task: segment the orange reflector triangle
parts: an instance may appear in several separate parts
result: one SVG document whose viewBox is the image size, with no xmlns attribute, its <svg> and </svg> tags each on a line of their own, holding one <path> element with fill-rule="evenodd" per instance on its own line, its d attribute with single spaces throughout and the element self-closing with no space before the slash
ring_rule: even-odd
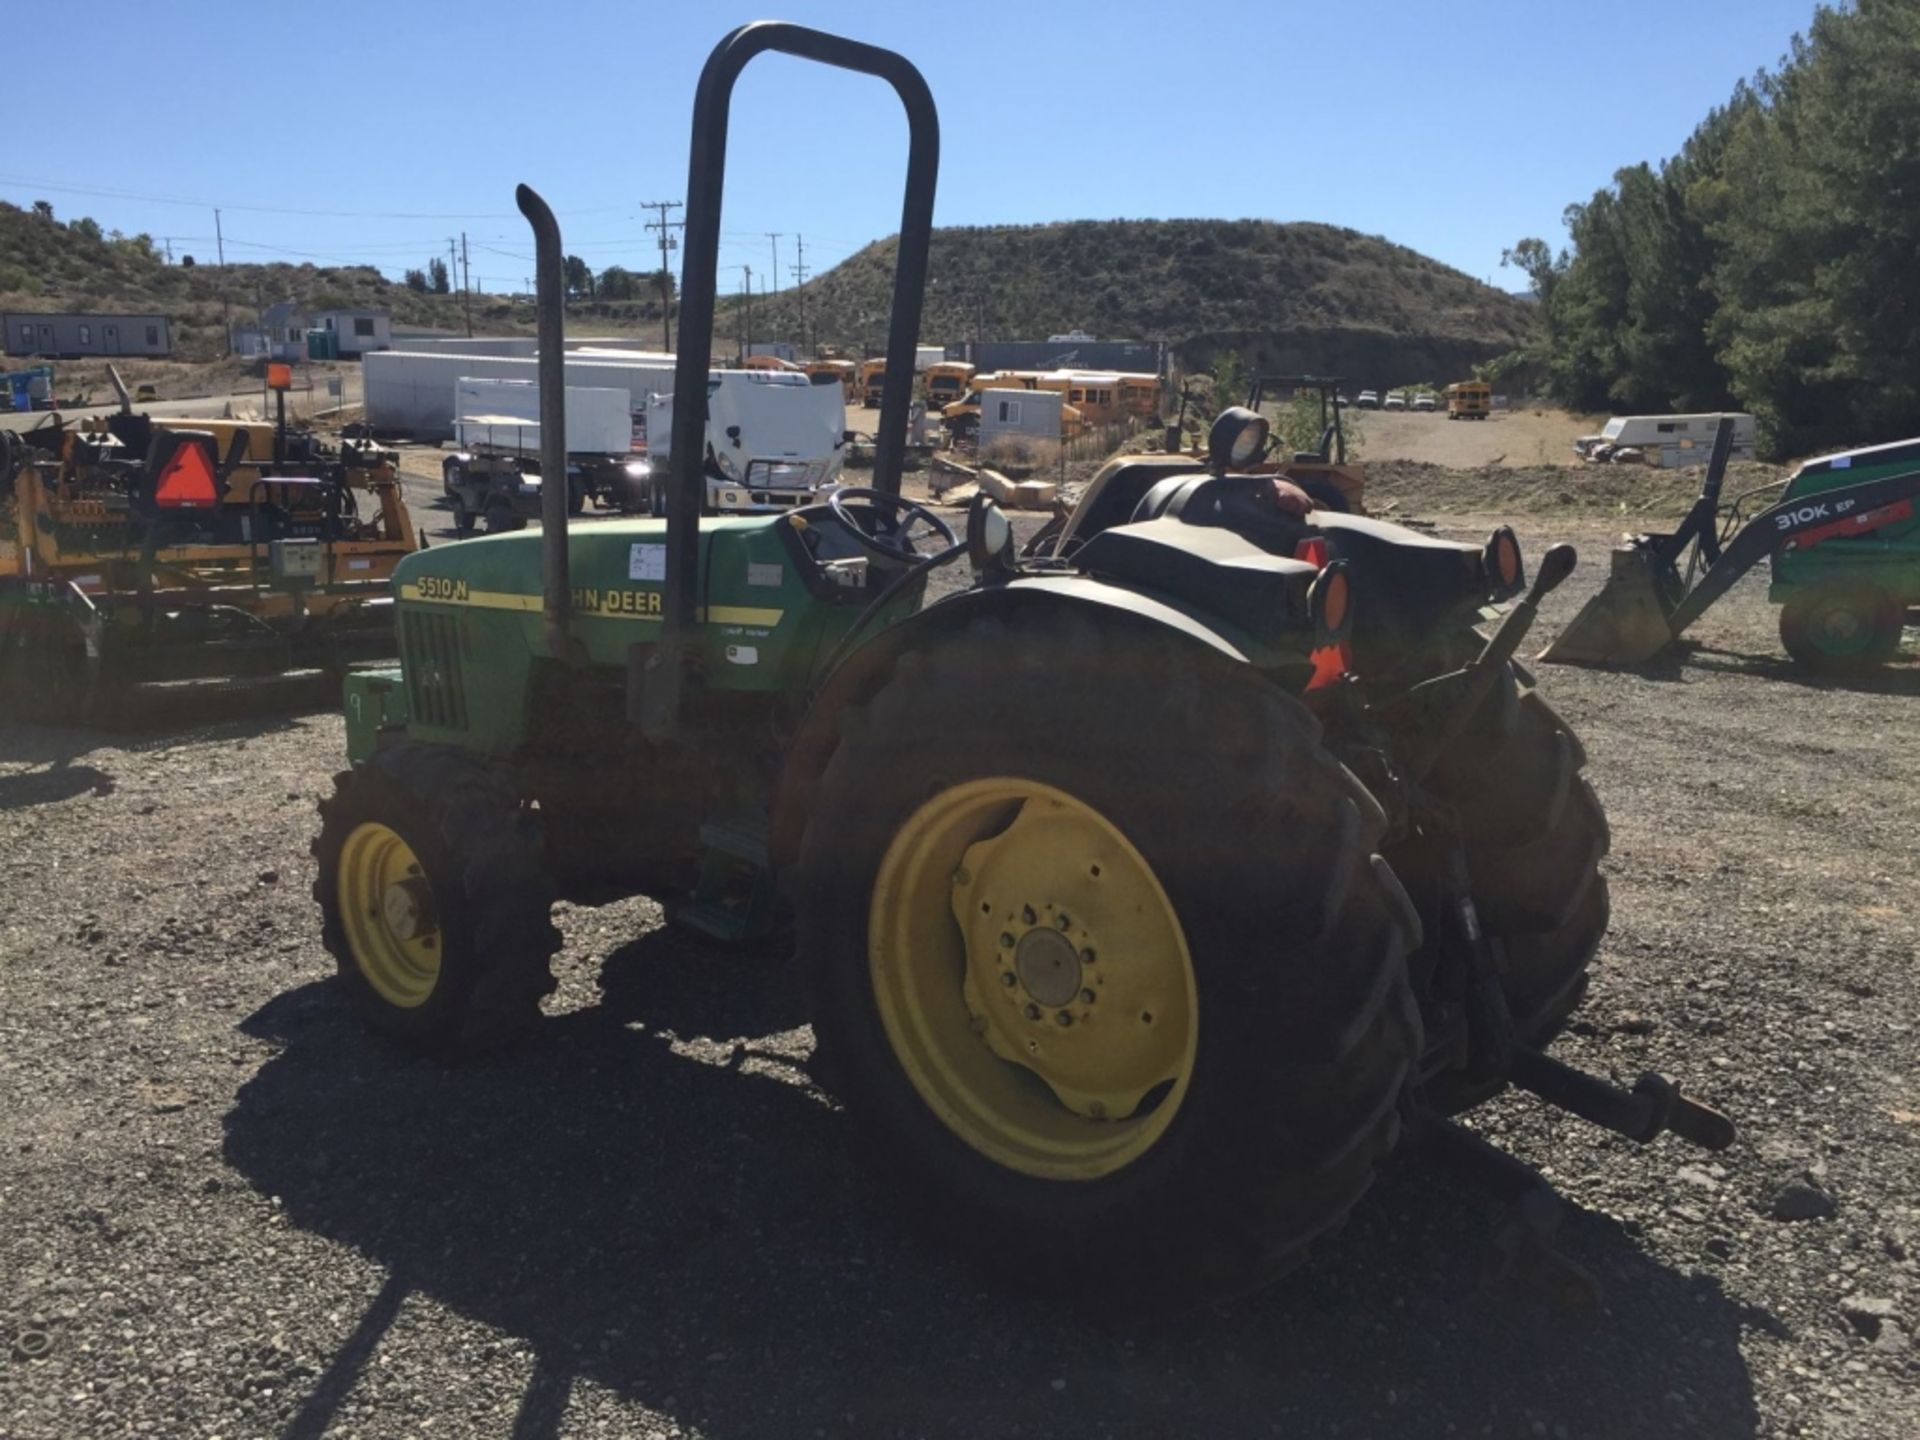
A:
<svg viewBox="0 0 1920 1440">
<path fill-rule="evenodd" d="M 155 491 L 155 504 L 165 507 L 213 506 L 219 503 L 219 489 L 213 465 L 202 446 L 196 443 L 185 443 L 176 447 L 157 479 Z"/>
</svg>

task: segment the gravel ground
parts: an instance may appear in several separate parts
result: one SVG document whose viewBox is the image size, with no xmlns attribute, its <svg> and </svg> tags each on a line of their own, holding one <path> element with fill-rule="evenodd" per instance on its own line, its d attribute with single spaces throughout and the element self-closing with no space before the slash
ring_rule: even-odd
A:
<svg viewBox="0 0 1920 1440">
<path fill-rule="evenodd" d="M 1590 1286 L 1494 1263 L 1499 1208 L 1480 1191 L 1410 1163 L 1394 1171 L 1299 1275 L 1267 1294 L 1174 1322 L 1122 1323 L 989 1287 L 918 1234 L 838 1111 L 806 1078 L 810 1037 L 791 970 L 778 959 L 715 955 L 668 936 L 648 903 L 563 910 L 559 989 L 533 1042 L 510 1056 L 449 1071 L 407 1058 L 360 1031 L 331 983 L 308 893 L 314 808 L 344 745 L 340 720 L 324 714 L 135 739 L 0 725 L 0 1348 L 0 1437 L 1073 1435 L 1910 1436 L 1919 1433 L 1920 1061 L 1912 874 L 1920 862 L 1920 666 L 1851 687 L 1803 679 L 1785 665 L 1758 577 L 1709 615 L 1683 657 L 1629 676 L 1553 668 L 1543 683 L 1582 735 L 1613 824 L 1614 923 L 1589 1000 L 1559 1053 L 1622 1080 L 1657 1067 L 1737 1118 L 1741 1141 L 1717 1157 L 1665 1140 L 1643 1150 L 1509 1098 L 1478 1112 L 1482 1128 L 1550 1175 L 1572 1204 L 1559 1241 Z M 1530 552 L 1572 531 L 1591 559 L 1548 605 L 1540 635 L 1554 632 L 1604 572 L 1605 523 L 1521 521 Z M 1482 529 L 1482 518 L 1431 513 L 1445 528 Z"/>
</svg>

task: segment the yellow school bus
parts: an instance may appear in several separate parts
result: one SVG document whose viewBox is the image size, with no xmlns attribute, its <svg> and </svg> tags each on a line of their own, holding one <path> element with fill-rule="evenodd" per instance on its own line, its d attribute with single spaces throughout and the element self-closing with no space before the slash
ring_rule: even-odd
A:
<svg viewBox="0 0 1920 1440">
<path fill-rule="evenodd" d="M 943 361 L 928 366 L 923 375 L 926 396 L 929 406 L 937 408 L 958 400 L 966 393 L 974 377 L 975 367 L 969 363 L 953 361 Z"/>
<path fill-rule="evenodd" d="M 1116 377 L 1120 407 L 1126 414 L 1148 420 L 1159 418 L 1161 402 L 1161 378 L 1155 374 L 1122 372 Z"/>
<path fill-rule="evenodd" d="M 1491 412 L 1491 386 L 1488 382 L 1469 381 L 1450 384 L 1446 390 L 1448 420 L 1463 419 L 1486 420 Z"/>
<path fill-rule="evenodd" d="M 1122 417 L 1123 412 L 1118 374 L 1098 372 L 1054 371 L 1040 375 L 1035 388 L 1061 392 L 1065 398 L 1066 403 L 1079 411 L 1085 423 L 1099 425 L 1110 424 Z"/>
<path fill-rule="evenodd" d="M 870 359 L 861 362 L 858 371 L 857 392 L 866 406 L 880 407 L 885 380 L 886 364 L 885 359 Z"/>
<path fill-rule="evenodd" d="M 851 361 L 806 361 L 802 368 L 809 380 L 821 374 L 831 374 L 841 385 L 841 392 L 850 406 L 854 398 L 854 388 L 860 381 L 860 368 Z"/>
</svg>

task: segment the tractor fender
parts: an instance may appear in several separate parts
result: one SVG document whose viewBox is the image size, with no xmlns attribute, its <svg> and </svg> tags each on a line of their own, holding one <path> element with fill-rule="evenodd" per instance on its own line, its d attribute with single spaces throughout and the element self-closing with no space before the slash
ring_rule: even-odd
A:
<svg viewBox="0 0 1920 1440">
<path fill-rule="evenodd" d="M 940 635 L 955 633 L 980 618 L 1093 609 L 1110 623 L 1135 625 L 1147 630 L 1176 632 L 1191 643 L 1208 647 L 1236 663 L 1250 664 L 1250 645 L 1225 627 L 1140 592 L 1078 574 L 1026 576 L 1002 585 L 969 590 L 938 602 L 872 636 L 821 681 L 794 737 L 775 797 L 770 848 L 777 869 L 784 870 L 797 852 L 814 784 L 833 753 L 844 709 L 867 699 L 883 684 L 902 655 Z"/>
</svg>

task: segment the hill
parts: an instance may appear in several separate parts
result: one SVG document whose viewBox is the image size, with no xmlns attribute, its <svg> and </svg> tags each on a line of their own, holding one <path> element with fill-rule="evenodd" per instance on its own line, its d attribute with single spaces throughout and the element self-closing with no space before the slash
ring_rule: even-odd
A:
<svg viewBox="0 0 1920 1440">
<path fill-rule="evenodd" d="M 922 335 L 928 342 L 1039 337 L 1080 328 L 1100 336 L 1172 341 L 1183 365 L 1199 369 L 1224 350 L 1237 350 L 1248 368 L 1340 372 L 1381 386 L 1464 374 L 1468 365 L 1526 344 L 1536 335 L 1537 307 L 1401 246 L 1353 231 L 1315 223 L 1191 219 L 1158 221 L 1072 221 L 1037 226 L 955 227 L 935 230 Z M 855 348 L 880 345 L 898 242 L 892 237 L 870 245 L 805 285 L 752 303 L 756 337 L 800 339 L 803 302 L 811 338 Z M 731 340 L 736 302 L 730 302 L 718 328 Z"/>
<path fill-rule="evenodd" d="M 223 270 L 203 255 L 196 264 L 167 264 L 148 236 L 104 232 L 88 218 L 64 222 L 0 201 L 0 310 L 159 312 L 171 317 L 178 357 L 205 360 L 222 353 L 221 291 L 224 284 L 235 324 L 254 320 L 259 307 L 290 298 L 313 308 L 368 306 L 389 309 L 397 325 L 454 330 L 464 324 L 459 296 L 416 292 L 368 267 L 326 267 L 309 264 L 228 264 Z M 510 331 L 527 328 L 514 322 L 514 309 L 498 297 L 475 296 L 475 330 Z M 529 318 L 524 304 L 518 315 Z"/>
</svg>

